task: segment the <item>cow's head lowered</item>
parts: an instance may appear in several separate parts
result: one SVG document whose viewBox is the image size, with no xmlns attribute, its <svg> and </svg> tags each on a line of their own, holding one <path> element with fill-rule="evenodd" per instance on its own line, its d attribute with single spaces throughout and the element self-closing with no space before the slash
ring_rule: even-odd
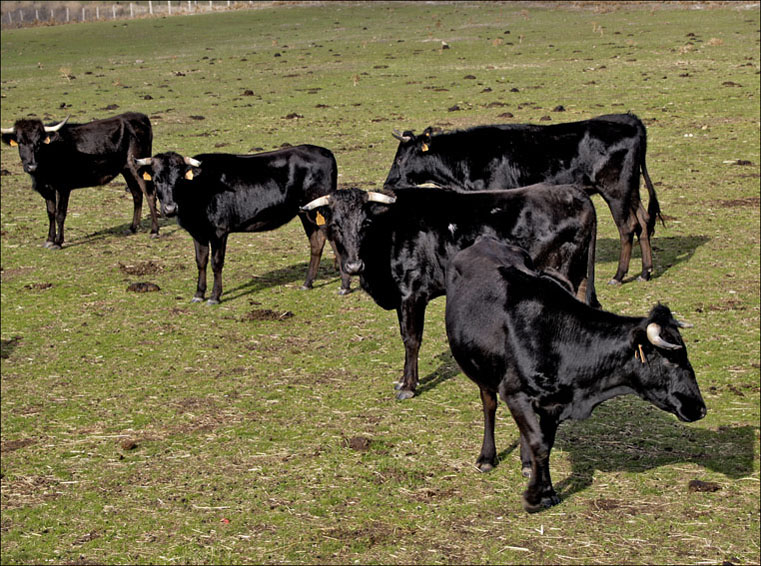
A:
<svg viewBox="0 0 761 566">
<path fill-rule="evenodd" d="M 449 179 L 437 179 L 435 173 L 437 166 L 436 160 L 440 158 L 431 149 L 433 128 L 427 127 L 419 137 L 411 131 L 399 132 L 394 129 L 392 135 L 400 142 L 390 170 L 384 185 L 392 187 L 398 187 L 419 185 L 431 182 L 449 182 Z"/>
<path fill-rule="evenodd" d="M 24 119 L 16 121 L 13 128 L 2 128 L 2 141 L 9 145 L 18 147 L 20 158 L 25 172 L 34 175 L 39 166 L 44 163 L 44 151 L 47 146 L 57 140 L 59 136 L 58 131 L 65 125 L 69 118 L 68 117 L 54 126 L 46 126 L 38 119 Z"/>
<path fill-rule="evenodd" d="M 353 275 L 361 274 L 365 268 L 362 251 L 368 240 L 368 235 L 376 221 L 387 212 L 396 200 L 396 197 L 376 192 L 368 192 L 355 188 L 339 190 L 309 202 L 300 209 L 307 214 L 311 221 L 320 226 L 324 226 L 328 237 L 335 245 L 344 272 Z"/>
<path fill-rule="evenodd" d="M 692 326 L 674 318 L 668 307 L 658 304 L 651 311 L 648 317 L 630 332 L 630 341 L 638 361 L 636 370 L 638 383 L 635 388 L 640 396 L 662 409 L 676 415 L 680 420 L 688 422 L 699 420 L 705 416 L 707 410 L 699 389 L 694 371 L 687 357 L 686 348 L 678 329 Z"/>
<path fill-rule="evenodd" d="M 179 204 L 182 200 L 182 192 L 186 185 L 201 174 L 201 163 L 193 158 L 182 156 L 174 152 L 166 152 L 148 158 L 134 159 L 144 180 L 152 180 L 156 189 L 156 194 L 161 204 L 163 214 L 169 217 L 177 215 Z"/>
</svg>

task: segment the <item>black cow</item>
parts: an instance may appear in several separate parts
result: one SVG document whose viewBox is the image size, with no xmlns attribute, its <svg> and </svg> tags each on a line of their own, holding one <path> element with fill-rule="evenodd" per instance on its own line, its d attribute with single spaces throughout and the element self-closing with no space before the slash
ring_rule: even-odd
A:
<svg viewBox="0 0 761 566">
<path fill-rule="evenodd" d="M 458 251 L 472 244 L 480 234 L 490 235 L 516 243 L 526 248 L 537 263 L 545 268 L 556 270 L 570 282 L 574 291 L 591 303 L 596 302 L 594 291 L 594 255 L 596 231 L 596 218 L 593 204 L 581 188 L 574 186 L 557 187 L 545 185 L 506 191 L 489 191 L 465 193 L 426 188 L 395 189 L 390 192 L 393 196 L 356 189 L 342 190 L 308 204 L 304 209 L 311 210 L 326 222 L 327 236 L 333 241 L 343 268 L 348 274 L 359 274 L 362 286 L 383 309 L 396 309 L 405 350 L 405 364 L 397 399 L 413 397 L 418 381 L 418 354 L 422 338 L 426 305 L 433 299 L 445 293 L 445 274 L 448 263 Z"/>
<path fill-rule="evenodd" d="M 446 328 L 453 355 L 465 374 L 480 386 L 484 415 L 484 438 L 477 464 L 482 471 L 490 471 L 497 463 L 494 439 L 494 421 L 498 394 L 508 406 L 519 429 L 523 474 L 531 477 L 522 498 L 524 507 L 530 513 L 556 504 L 560 501 L 551 485 L 549 458 L 558 424 L 566 419 L 586 419 L 598 404 L 614 396 L 633 393 L 688 422 L 704 418 L 706 409 L 678 327 L 690 326 L 675 320 L 667 307 L 657 304 L 647 317 L 627 317 L 591 308 L 577 300 L 554 278 L 535 271 L 529 255 L 522 249 L 485 238 L 456 255 L 448 271 L 447 283 Z"/>
<path fill-rule="evenodd" d="M 143 174 L 153 180 L 164 215 L 178 217 L 178 222 L 194 239 L 198 276 L 197 289 L 192 302 L 203 302 L 206 289 L 206 270 L 210 246 L 214 284 L 208 304 L 218 304 L 222 293 L 222 273 L 228 235 L 234 232 L 258 232 L 277 229 L 299 214 L 311 246 L 311 259 L 303 288 L 311 288 L 316 275 L 325 241 L 325 232 L 305 218 L 299 207 L 316 198 L 337 190 L 337 163 L 331 151 L 314 145 L 302 145 L 275 151 L 249 155 L 235 155 L 219 153 L 200 154 L 189 159 L 171 151 L 136 161 Z M 349 276 L 342 273 L 341 294 L 349 292 Z"/>
<path fill-rule="evenodd" d="M 642 280 L 649 280 L 653 267 L 650 241 L 660 210 L 655 191 L 646 168 L 646 130 L 641 121 L 633 114 L 617 114 L 597 117 L 589 120 L 553 125 L 514 124 L 479 126 L 465 130 L 432 135 L 432 128 L 428 128 L 418 137 L 409 131 L 393 135 L 401 141 L 386 181 L 386 186 L 433 183 L 468 190 L 508 189 L 539 183 L 559 184 L 583 183 L 590 193 L 599 193 L 608 205 L 620 234 L 621 249 L 618 267 L 611 284 L 620 284 L 628 270 L 634 233 L 638 236 L 642 254 Z M 649 194 L 648 210 L 644 210 L 639 193 L 640 171 L 643 175 Z"/>
<path fill-rule="evenodd" d="M 13 128 L 2 128 L 2 142 L 18 148 L 24 171 L 32 177 L 33 188 L 46 199 L 49 224 L 49 232 L 44 248 L 61 249 L 64 239 L 64 226 L 70 194 L 73 189 L 107 184 L 118 175 L 122 174 L 133 197 L 134 209 L 130 232 L 136 233 L 141 217 L 143 194 L 147 196 L 151 217 L 151 237 L 157 237 L 159 232 L 154 189 L 139 176 L 133 159 L 152 152 L 152 129 L 148 117 L 139 113 L 125 113 L 113 117 L 81 124 L 68 123 L 68 118 L 54 126 L 46 126 L 38 119 L 17 120 Z"/>
</svg>

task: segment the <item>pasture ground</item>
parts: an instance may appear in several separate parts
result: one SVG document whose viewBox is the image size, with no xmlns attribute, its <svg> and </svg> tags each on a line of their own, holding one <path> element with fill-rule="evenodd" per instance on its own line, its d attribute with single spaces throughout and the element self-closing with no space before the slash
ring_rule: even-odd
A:
<svg viewBox="0 0 761 566">
<path fill-rule="evenodd" d="M 641 316 L 660 300 L 696 327 L 683 333 L 710 413 L 689 426 L 635 397 L 620 398 L 602 405 L 588 421 L 561 425 L 551 464 L 562 504 L 534 516 L 523 513 L 516 429 L 505 406 L 499 409 L 496 435 L 501 464 L 489 475 L 473 468 L 481 443 L 482 419 L 477 388 L 459 372 L 448 351 L 443 323 L 443 297 L 429 306 L 421 362 L 420 396 L 405 402 L 395 402 L 391 383 L 400 376 L 404 356 L 394 313 L 383 311 L 362 291 L 341 298 L 330 252 L 326 252 L 314 291 L 301 292 L 309 249 L 298 220 L 275 232 L 230 236 L 221 306 L 190 304 L 196 274 L 190 237 L 172 220 L 162 219 L 161 239 L 149 240 L 147 218 L 139 235 L 124 236 L 133 207 L 123 182 L 73 192 L 67 222 L 67 245 L 58 253 L 42 248 L 47 226 L 43 200 L 32 190 L 14 148 L 2 147 L 2 419 L 2 563 L 627 563 L 758 564 L 759 559 L 759 3 L 608 4 L 392 3 L 283 4 L 253 11 L 3 31 L 2 38 L 2 126 L 27 115 L 83 121 L 130 110 L 146 112 L 154 124 L 155 150 L 253 152 L 302 143 L 320 144 L 336 152 L 343 187 L 381 188 L 397 146 L 390 129 L 457 128 L 496 122 L 554 123 L 631 110 L 642 118 L 649 130 L 648 165 L 667 221 L 654 238 L 656 272 L 652 282 L 606 286 L 618 258 L 618 238 L 609 213 L 598 198 L 598 294 L 607 310 Z M 126 292 L 137 281 L 157 284 L 157 293 Z M 638 251 L 629 273 L 639 272 Z"/>
</svg>

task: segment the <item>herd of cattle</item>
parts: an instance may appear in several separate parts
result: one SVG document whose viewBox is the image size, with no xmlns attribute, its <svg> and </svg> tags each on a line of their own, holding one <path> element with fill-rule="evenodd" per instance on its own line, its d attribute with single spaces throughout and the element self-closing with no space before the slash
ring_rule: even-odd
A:
<svg viewBox="0 0 761 566">
<path fill-rule="evenodd" d="M 549 458 L 558 425 L 564 420 L 586 418 L 599 403 L 618 395 L 633 393 L 686 421 L 697 421 L 707 413 L 678 328 L 690 326 L 675 319 L 667 307 L 658 303 L 646 317 L 624 317 L 602 310 L 595 294 L 594 271 L 597 220 L 590 194 L 599 194 L 609 206 L 621 237 L 619 265 L 611 283 L 620 284 L 628 270 L 635 233 L 641 246 L 643 280 L 649 279 L 653 268 L 650 240 L 661 211 L 645 164 L 646 130 L 633 114 L 606 115 L 588 120 L 548 126 L 523 124 L 483 126 L 452 132 L 393 132 L 400 143 L 382 192 L 337 188 L 337 163 L 331 150 L 309 144 L 247 156 L 211 152 L 190 157 L 171 152 L 152 154 L 152 129 L 147 115 L 128 113 L 79 125 L 64 121 L 47 127 L 38 119 L 18 120 L 12 128 L 2 128 L 3 142 L 17 147 L 24 169 L 47 204 L 49 231 L 44 247 L 60 250 L 64 241 L 64 226 L 71 189 L 106 184 L 122 173 L 134 200 L 131 232 L 138 230 L 144 194 L 151 212 L 151 237 L 159 236 L 157 197 L 164 215 L 174 216 L 194 240 L 198 277 L 194 303 L 206 298 L 206 269 L 210 253 L 214 281 L 208 304 L 219 303 L 228 234 L 272 230 L 299 216 L 309 241 L 311 257 L 303 288 L 312 287 L 326 240 L 333 247 L 341 274 L 341 294 L 349 293 L 351 276 L 359 276 L 361 286 L 382 309 L 396 309 L 405 350 L 404 373 L 397 386 L 397 399 L 413 398 L 418 382 L 418 360 L 427 303 L 446 294 L 446 329 L 454 359 L 480 389 L 484 415 L 484 439 L 477 467 L 489 472 L 497 463 L 493 429 L 498 394 L 508 406 L 519 430 L 522 473 L 530 479 L 522 504 L 530 513 L 559 503 L 550 478 Z M 640 174 L 650 195 L 647 211 L 639 197 Z"/>
</svg>

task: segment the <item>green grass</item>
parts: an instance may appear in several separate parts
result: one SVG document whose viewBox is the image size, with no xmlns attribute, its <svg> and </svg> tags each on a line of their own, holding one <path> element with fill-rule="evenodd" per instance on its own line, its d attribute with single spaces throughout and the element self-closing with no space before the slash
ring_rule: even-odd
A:
<svg viewBox="0 0 761 566">
<path fill-rule="evenodd" d="M 323 145 L 337 154 L 341 186 L 381 187 L 397 146 L 390 129 L 458 128 L 497 122 L 554 123 L 631 110 L 649 127 L 648 167 L 667 221 L 654 238 L 656 277 L 650 282 L 606 287 L 618 260 L 618 238 L 610 215 L 598 198 L 598 294 L 607 310 L 641 316 L 660 300 L 696 327 L 683 333 L 710 413 L 690 426 L 634 397 L 604 403 L 588 421 L 562 424 L 552 459 L 553 478 L 563 502 L 537 516 L 523 513 L 516 429 L 505 406 L 499 409 L 496 435 L 501 464 L 487 476 L 473 468 L 481 442 L 482 418 L 477 388 L 457 370 L 448 350 L 443 323 L 444 298 L 430 304 L 420 363 L 420 396 L 396 403 L 391 384 L 400 374 L 404 357 L 395 314 L 381 310 L 364 292 L 338 297 L 339 279 L 327 251 L 313 292 L 301 292 L 309 248 L 298 220 L 275 232 L 230 236 L 222 304 L 214 308 L 190 303 L 195 283 L 192 239 L 172 221 L 162 220 L 161 239 L 149 240 L 147 217 L 138 235 L 123 236 L 133 208 L 123 182 L 73 192 L 67 220 L 67 245 L 57 253 L 42 248 L 47 223 L 42 199 L 33 192 L 14 149 L 2 146 L 2 209 L 2 563 L 647 563 L 759 563 L 759 10 L 726 5 L 567 5 L 550 9 L 538 4 L 329 3 L 319 7 L 288 4 L 230 13 L 3 31 L 2 126 L 27 115 L 83 121 L 129 110 L 147 112 L 154 126 L 154 150 L 249 152 L 305 142 Z M 294 314 L 277 322 L 247 319 L 257 308 Z M 125 292 L 134 281 L 154 281 L 161 292 L 140 294 Z M 692 479 L 716 483 L 718 492 L 690 492 Z M 640 271 L 637 251 L 630 272 Z"/>
</svg>

